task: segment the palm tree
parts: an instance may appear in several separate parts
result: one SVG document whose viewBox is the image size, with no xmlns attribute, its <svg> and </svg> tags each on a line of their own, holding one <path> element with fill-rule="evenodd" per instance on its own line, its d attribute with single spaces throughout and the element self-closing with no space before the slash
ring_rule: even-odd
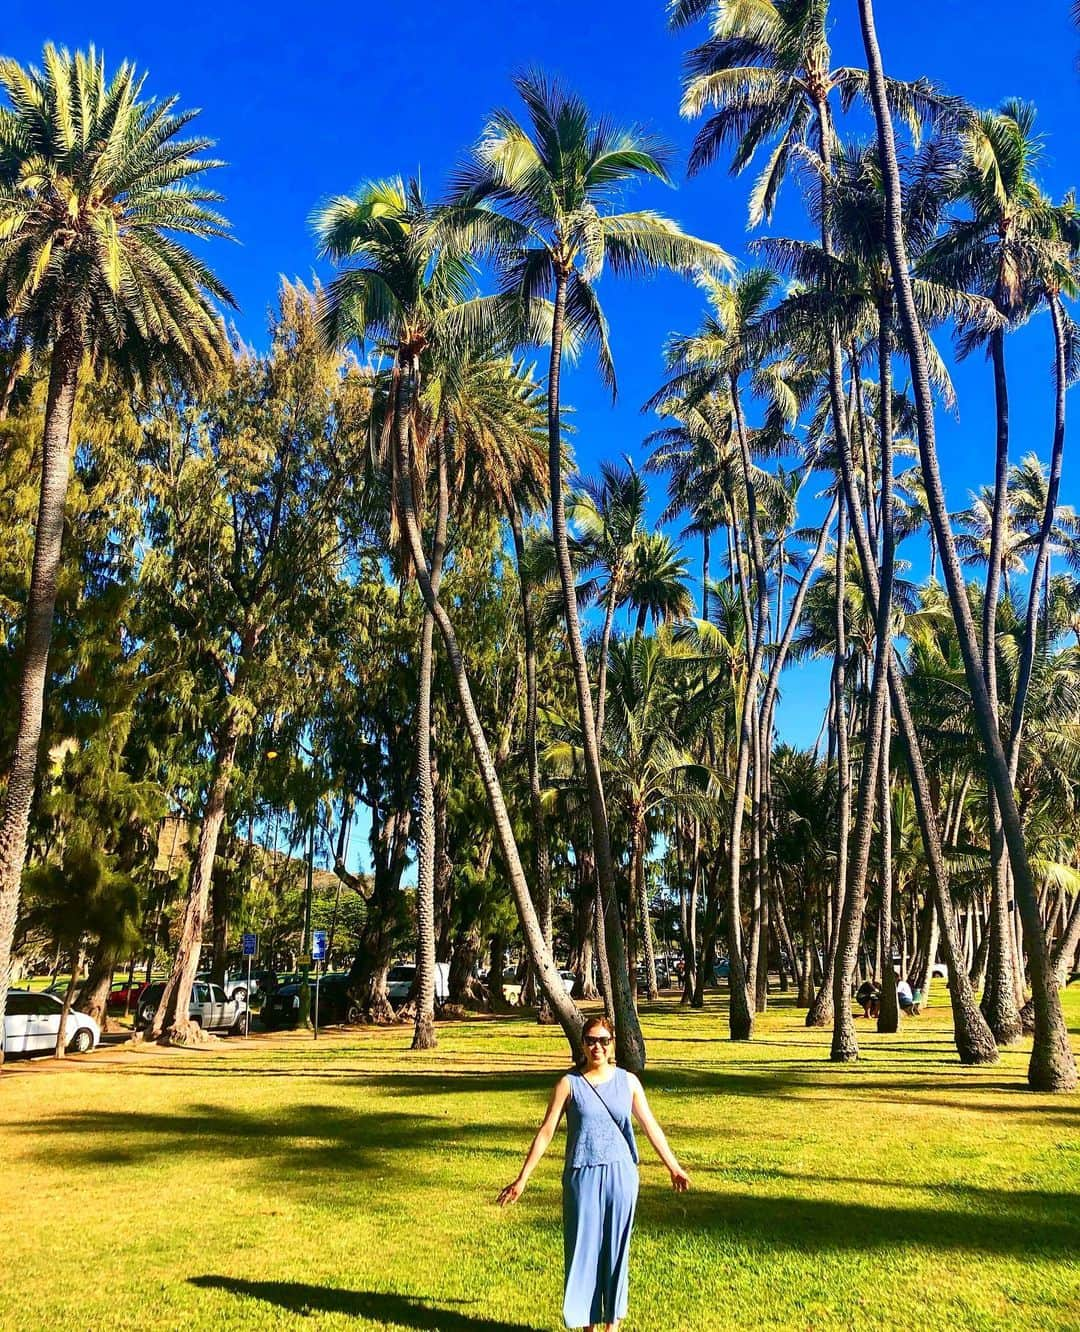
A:
<svg viewBox="0 0 1080 1332">
<path fill-rule="evenodd" d="M 726 145 L 735 145 L 730 170 L 740 174 L 766 142 L 775 145 L 750 195 L 750 226 L 770 217 L 788 166 L 814 130 L 818 155 L 827 162 L 833 134 L 829 101 L 838 92 L 845 107 L 868 87 L 865 71 L 848 67 L 832 68 L 828 34 L 829 0 L 669 0 L 669 21 L 673 28 L 683 28 L 710 13 L 711 38 L 689 53 L 682 111 L 689 118 L 712 112 L 697 135 L 689 158 L 691 174 L 712 164 Z M 893 108 L 903 116 L 916 140 L 923 119 L 935 117 L 950 106 L 924 79 L 910 84 L 889 80 L 887 92 Z"/>
<path fill-rule="evenodd" d="M 583 101 L 536 73 L 514 80 L 529 117 L 525 127 L 506 111 L 496 111 L 456 181 L 450 222 L 464 242 L 495 256 L 503 292 L 524 304 L 544 293 L 552 297 L 548 391 L 549 475 L 553 535 L 581 724 L 588 795 L 611 968 L 616 987 L 615 1014 L 620 1062 L 632 1070 L 643 1067 L 644 1050 L 625 977 L 623 941 L 614 906 L 614 872 L 589 675 L 577 608 L 563 494 L 560 377 L 565 339 L 594 343 L 601 376 L 614 392 L 615 381 L 605 319 L 593 285 L 605 266 L 617 274 L 636 276 L 667 269 L 683 273 L 724 271 L 731 263 L 718 246 L 689 237 L 673 222 L 652 211 L 614 212 L 613 202 L 630 183 L 649 177 L 667 182 L 666 152 L 657 141 L 637 130 L 618 130 L 606 121 L 594 121 Z"/>
<path fill-rule="evenodd" d="M 567 499 L 567 515 L 575 524 L 572 552 L 579 571 L 593 576 L 578 588 L 579 602 L 599 601 L 604 607 L 604 619 L 600 637 L 595 718 L 599 735 L 603 733 L 607 684 L 608 653 L 616 610 L 625 606 L 637 611 L 637 631 L 641 633 L 650 614 L 656 624 L 688 615 L 692 605 L 685 584 L 687 564 L 666 534 L 645 530 L 647 491 L 641 476 L 628 460 L 625 468 L 603 461 L 599 479 L 584 478 Z"/>
<path fill-rule="evenodd" d="M 986 749 L 988 771 L 1000 811 L 1030 962 L 1035 1015 L 1035 1036 L 1028 1077 L 1030 1085 L 1039 1090 L 1064 1090 L 1077 1086 L 1077 1072 L 1047 951 L 1038 902 L 1008 764 L 982 668 L 978 643 L 950 525 L 937 461 L 934 414 L 923 331 L 915 308 L 901 213 L 902 195 L 895 141 L 871 0 L 858 0 L 883 177 L 886 207 L 886 237 L 903 339 L 911 368 L 917 413 L 920 462 L 950 604 L 962 652 L 978 730 Z"/>
<path fill-rule="evenodd" d="M 384 439 L 391 461 L 394 527 L 403 534 L 408 559 L 427 608 L 439 628 L 488 801 L 522 928 L 539 983 L 573 1050 L 580 1051 L 581 1016 L 566 993 L 543 934 L 521 861 L 495 762 L 475 704 L 453 624 L 435 594 L 421 532 L 413 476 L 426 474 L 423 432 L 415 429 L 424 357 L 460 343 L 498 345 L 492 331 L 506 329 L 499 301 L 474 296 L 467 255 L 435 244 L 435 218 L 416 183 L 395 179 L 363 186 L 355 196 L 332 199 L 314 219 L 323 254 L 344 267 L 327 289 L 321 318 L 324 338 L 335 346 L 375 338 L 393 355 Z"/>
<path fill-rule="evenodd" d="M 233 303 L 228 291 L 178 237 L 210 238 L 228 235 L 227 223 L 212 207 L 220 197 L 203 186 L 200 177 L 219 163 L 199 155 L 212 145 L 208 139 L 178 137 L 197 113 L 176 111 L 176 99 L 143 100 L 143 78 L 126 62 L 110 80 L 96 51 L 72 55 L 48 44 L 41 69 L 0 59 L 0 85 L 9 105 L 0 107 L 0 317 L 15 322 L 18 339 L 50 367 L 42 449 L 42 475 L 19 691 L 19 721 L 0 821 L 0 1015 L 6 1000 L 10 954 L 36 769 L 71 457 L 71 426 L 81 365 L 87 356 L 97 372 L 109 365 L 143 390 L 160 373 L 191 382 L 220 359 L 228 346 L 214 300 Z"/>
<path fill-rule="evenodd" d="M 668 503 L 659 520 L 664 523 L 684 513 L 691 519 L 681 535 L 698 535 L 702 539 L 701 618 L 708 618 L 708 586 L 710 579 L 711 543 L 713 533 L 727 524 L 727 497 L 733 492 L 733 428 L 731 408 L 725 392 L 695 396 L 691 402 L 669 397 L 658 406 L 660 414 L 677 422 L 652 431 L 644 442 L 652 448 L 645 471 L 667 473 Z"/>
</svg>

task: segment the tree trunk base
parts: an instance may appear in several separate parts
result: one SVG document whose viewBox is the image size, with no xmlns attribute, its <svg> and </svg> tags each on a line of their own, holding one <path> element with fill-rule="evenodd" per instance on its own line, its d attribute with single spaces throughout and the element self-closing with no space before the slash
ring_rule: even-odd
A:
<svg viewBox="0 0 1080 1332">
<path fill-rule="evenodd" d="M 811 1005 L 806 1015 L 805 1022 L 806 1027 L 824 1027 L 831 1026 L 833 1022 L 833 1010 L 832 1003 L 821 1002 L 821 996 L 824 991 L 819 991 L 818 998 Z"/>
<path fill-rule="evenodd" d="M 1035 1015 L 1033 998 L 1029 998 L 1018 1012 L 1018 1018 L 1020 1025 L 1020 1032 L 1014 1039 L 1019 1040 L 1023 1036 L 1030 1036 L 1035 1034 Z"/>
<path fill-rule="evenodd" d="M 1056 1093 L 1076 1091 L 1078 1084 L 1078 1072 L 1067 1030 L 1061 1022 L 1055 1025 L 1043 1040 L 1037 1035 L 1033 1047 L 1028 1072 L 1028 1083 L 1031 1090 Z"/>
<path fill-rule="evenodd" d="M 377 995 L 371 1000 L 367 1013 L 368 1021 L 375 1025 L 396 1025 L 399 1020 L 399 1015 L 394 1009 L 387 996 L 383 995 Z"/>
<path fill-rule="evenodd" d="M 178 1022 L 164 1029 L 155 1043 L 165 1046 L 192 1048 L 203 1047 L 217 1042 L 218 1038 L 212 1034 L 205 1031 L 199 1024 L 189 1022 Z"/>
<path fill-rule="evenodd" d="M 423 1051 L 435 1049 L 438 1043 L 433 1012 L 428 1012 L 417 1016 L 411 1049 Z"/>
<path fill-rule="evenodd" d="M 853 1023 L 849 1019 L 848 1023 L 840 1025 L 834 1032 L 830 1052 L 830 1061 L 840 1063 L 849 1063 L 858 1062 L 860 1054 L 858 1042 Z"/>
<path fill-rule="evenodd" d="M 968 1066 L 990 1065 L 996 1063 L 999 1058 L 998 1048 L 988 1027 L 983 1025 L 982 1030 L 958 1027 L 956 1031 L 956 1042 L 961 1064 Z"/>
<path fill-rule="evenodd" d="M 545 998 L 540 1004 L 537 1010 L 537 1023 L 540 1025 L 555 1025 L 558 1020 Z"/>
</svg>

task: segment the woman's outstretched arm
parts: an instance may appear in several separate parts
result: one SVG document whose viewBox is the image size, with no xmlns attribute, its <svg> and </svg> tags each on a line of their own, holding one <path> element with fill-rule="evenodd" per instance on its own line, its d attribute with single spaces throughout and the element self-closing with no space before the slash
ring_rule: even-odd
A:
<svg viewBox="0 0 1080 1332">
<path fill-rule="evenodd" d="M 534 1138 L 518 1176 L 511 1184 L 502 1189 L 498 1196 L 500 1206 L 515 1203 L 522 1193 L 533 1170 L 544 1154 L 551 1141 L 570 1094 L 569 1078 L 564 1076 L 556 1085 L 552 1093 L 544 1119 Z"/>
<path fill-rule="evenodd" d="M 632 1110 L 643 1131 L 659 1157 L 669 1171 L 673 1188 L 680 1193 L 690 1188 L 690 1179 L 679 1163 L 668 1143 L 665 1135 L 648 1104 L 642 1085 L 635 1075 L 627 1074 L 632 1088 Z"/>
</svg>

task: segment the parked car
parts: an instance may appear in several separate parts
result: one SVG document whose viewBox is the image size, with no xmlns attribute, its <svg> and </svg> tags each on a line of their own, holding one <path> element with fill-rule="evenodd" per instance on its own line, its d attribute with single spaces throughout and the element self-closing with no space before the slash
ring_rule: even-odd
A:
<svg viewBox="0 0 1080 1332">
<path fill-rule="evenodd" d="M 666 969 L 658 963 L 655 968 L 658 989 L 666 989 L 670 983 L 670 975 Z M 648 983 L 647 968 L 643 965 L 639 965 L 637 972 L 638 991 L 644 991 Z"/>
<path fill-rule="evenodd" d="M 107 1008 L 115 1010 L 129 1010 L 137 1008 L 139 997 L 146 987 L 145 980 L 132 980 L 129 986 L 128 980 L 124 979 L 112 983 L 107 1000 Z"/>
<path fill-rule="evenodd" d="M 6 1056 L 25 1053 L 51 1052 L 55 1047 L 62 1014 L 62 1001 L 54 995 L 13 989 L 8 992 L 6 1011 L 0 1038 Z M 65 1049 L 83 1054 L 100 1044 L 100 1026 L 88 1015 L 72 1010 L 68 1013 L 65 1028 Z"/>
<path fill-rule="evenodd" d="M 246 1001 L 248 997 L 248 985 L 246 973 L 230 973 L 225 976 L 222 988 L 228 998 Z M 202 972 L 197 974 L 196 981 L 208 984 L 214 983 L 210 972 Z"/>
<path fill-rule="evenodd" d="M 413 963 L 400 963 L 392 966 L 389 970 L 387 978 L 387 994 L 391 1004 L 396 1006 L 406 1002 L 411 992 L 415 978 L 416 968 Z M 449 996 L 448 982 L 449 978 L 449 963 L 435 963 L 435 1000 L 437 1004 L 446 1002 Z"/>
<path fill-rule="evenodd" d="M 730 962 L 728 958 L 720 958 L 714 965 L 713 972 L 715 980 L 728 979 L 730 974 Z"/>
<path fill-rule="evenodd" d="M 246 1000 L 229 998 L 221 987 L 210 983 L 197 981 L 193 984 L 189 1007 L 189 1019 L 208 1031 L 225 1030 L 235 1034 L 242 1034 L 245 1028 Z M 139 1029 L 145 1028 L 152 1020 L 164 991 L 165 981 L 149 985 L 141 996 L 137 1012 L 136 1024 Z"/>
<path fill-rule="evenodd" d="M 323 975 L 319 981 L 319 1024 L 324 1025 L 358 1023 L 362 1017 L 360 1005 L 348 994 L 349 973 L 342 972 Z M 300 1015 L 302 981 L 280 987 L 265 1000 L 261 1014 L 262 1023 L 271 1030 L 296 1026 Z M 311 1011 L 313 1016 L 315 999 L 315 981 L 313 975 L 309 982 L 311 990 Z"/>
<path fill-rule="evenodd" d="M 572 994 L 576 978 L 575 971 L 567 969 L 560 969 L 559 974 L 568 995 Z"/>
</svg>

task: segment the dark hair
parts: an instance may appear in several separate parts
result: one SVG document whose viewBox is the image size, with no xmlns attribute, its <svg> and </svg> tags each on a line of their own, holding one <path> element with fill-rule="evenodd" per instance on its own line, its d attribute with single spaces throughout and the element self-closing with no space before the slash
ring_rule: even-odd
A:
<svg viewBox="0 0 1080 1332">
<path fill-rule="evenodd" d="M 582 1039 L 594 1028 L 602 1027 L 612 1039 L 612 1043 L 608 1048 L 608 1060 L 611 1064 L 615 1064 L 614 1040 L 615 1036 L 615 1030 L 612 1022 L 604 1013 L 587 1018 L 582 1029 Z M 584 1055 L 578 1066 L 584 1067 Z"/>
</svg>

